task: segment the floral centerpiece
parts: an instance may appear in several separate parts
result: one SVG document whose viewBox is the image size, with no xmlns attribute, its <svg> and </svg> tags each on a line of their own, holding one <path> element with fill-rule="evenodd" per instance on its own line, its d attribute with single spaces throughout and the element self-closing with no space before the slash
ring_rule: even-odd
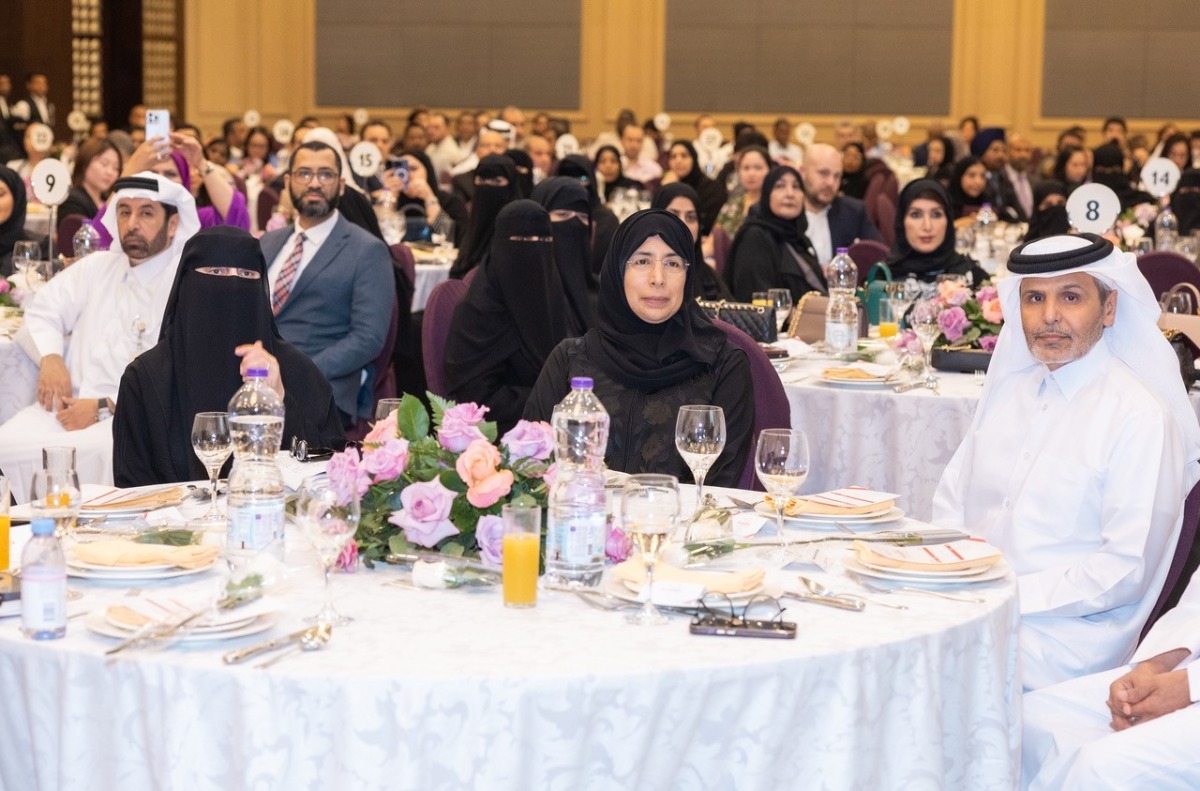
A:
<svg viewBox="0 0 1200 791">
<path fill-rule="evenodd" d="M 1003 321 L 1000 302 L 996 288 L 990 285 L 982 286 L 974 295 L 968 287 L 954 282 L 943 282 L 938 284 L 938 295 L 934 300 L 943 306 L 937 320 L 942 331 L 934 346 L 946 345 L 959 348 L 979 349 L 990 353 L 994 349 Z"/>
<path fill-rule="evenodd" d="M 0 307 L 17 308 L 21 306 L 22 299 L 20 299 L 21 295 L 11 282 L 7 279 L 0 278 Z"/>
<path fill-rule="evenodd" d="M 416 549 L 434 550 L 450 557 L 477 556 L 487 564 L 500 565 L 502 545 L 501 506 L 506 503 L 523 502 L 545 506 L 552 469 L 553 431 L 546 422 L 520 421 L 497 442 L 497 425 L 483 419 L 488 409 L 472 403 L 456 404 L 429 393 L 433 418 L 414 395 L 405 395 L 396 411 L 374 425 L 364 441 L 361 453 L 354 447 L 332 457 L 326 469 L 331 482 L 344 498 L 361 497 L 361 518 L 355 538 L 358 553 L 368 568 L 391 553 L 409 553 Z"/>
</svg>

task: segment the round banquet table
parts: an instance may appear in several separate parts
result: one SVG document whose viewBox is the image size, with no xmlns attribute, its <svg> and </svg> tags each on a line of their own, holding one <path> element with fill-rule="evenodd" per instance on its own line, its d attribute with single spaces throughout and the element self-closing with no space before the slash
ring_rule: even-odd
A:
<svg viewBox="0 0 1200 791">
<path fill-rule="evenodd" d="M 414 291 L 411 310 L 414 314 L 423 311 L 430 295 L 436 285 L 448 279 L 451 264 L 427 263 L 417 262 L 415 266 L 415 273 Z"/>
<path fill-rule="evenodd" d="M 498 589 L 431 591 L 388 586 L 404 573 L 389 566 L 335 577 L 337 606 L 356 621 L 337 630 L 325 651 L 293 655 L 267 670 L 221 664 L 220 653 L 296 629 L 320 604 L 316 568 L 299 564 L 287 593 L 277 593 L 282 617 L 273 632 L 218 644 L 191 644 L 104 657 L 113 640 L 97 636 L 73 619 L 64 640 L 37 642 L 21 638 L 14 618 L 0 620 L 0 786 L 5 788 L 238 789 L 723 789 L 1012 789 L 1018 782 L 1020 725 L 1016 648 L 1017 605 L 1013 577 L 969 587 L 987 600 L 975 605 L 897 593 L 889 599 L 909 605 L 905 612 L 870 605 L 862 614 L 788 601 L 787 617 L 799 625 L 795 641 L 691 636 L 684 615 L 657 629 L 626 625 L 623 614 L 592 610 L 568 593 L 543 591 L 534 610 L 505 609 Z M 72 580 L 92 610 L 123 597 L 127 589 Z M 149 590 L 145 595 L 169 594 L 213 584 L 214 579 Z M 845 589 L 852 584 L 842 574 L 803 571 Z M 308 552 L 291 548 L 288 563 Z"/>
</svg>

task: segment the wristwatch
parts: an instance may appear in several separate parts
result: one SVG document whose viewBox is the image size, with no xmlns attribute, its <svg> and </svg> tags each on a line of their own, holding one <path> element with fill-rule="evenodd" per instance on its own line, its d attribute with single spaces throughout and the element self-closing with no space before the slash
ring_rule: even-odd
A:
<svg viewBox="0 0 1200 791">
<path fill-rule="evenodd" d="M 97 400 L 97 423 L 112 418 L 112 412 L 107 398 L 102 398 Z"/>
</svg>

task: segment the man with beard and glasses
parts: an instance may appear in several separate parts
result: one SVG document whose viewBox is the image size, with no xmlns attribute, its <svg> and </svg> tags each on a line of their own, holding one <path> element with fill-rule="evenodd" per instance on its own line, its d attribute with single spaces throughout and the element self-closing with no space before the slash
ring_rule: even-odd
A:
<svg viewBox="0 0 1200 791">
<path fill-rule="evenodd" d="M 129 361 L 157 343 L 160 324 L 185 242 L 200 228 L 193 198 L 183 187 L 149 171 L 115 181 L 103 222 L 114 241 L 111 249 L 86 256 L 45 284 L 27 310 L 19 343 L 39 367 L 37 403 L 26 407 L 0 426 L 0 464 L 13 482 L 13 491 L 21 500 L 27 499 L 33 471 L 41 467 L 41 449 L 46 446 L 74 446 L 80 483 L 113 483 L 111 414 L 115 411 L 120 379 Z"/>
<path fill-rule="evenodd" d="M 294 225 L 265 234 L 260 241 L 267 262 L 272 308 L 280 335 L 309 356 L 333 386 L 334 396 L 344 426 L 354 426 L 359 418 L 374 417 L 372 394 L 376 373 L 371 364 L 384 347 L 395 290 L 390 253 L 382 241 L 347 221 L 337 209 L 343 182 L 341 159 L 332 147 L 322 142 L 306 142 L 297 148 L 290 161 L 286 185 L 297 214 Z"/>
<path fill-rule="evenodd" d="M 970 531 L 1000 548 L 1017 577 L 1021 618 L 1019 633 L 1022 682 L 1027 692 L 1114 667 L 1128 661 L 1164 584 L 1182 524 L 1184 498 L 1197 479 L 1200 427 L 1181 381 L 1177 357 L 1156 325 L 1161 310 L 1133 255 L 1094 235 L 1053 235 L 1024 244 L 1010 255 L 1009 276 L 997 285 L 1005 323 L 995 347 L 973 424 L 942 476 L 933 503 L 934 522 Z"/>
</svg>

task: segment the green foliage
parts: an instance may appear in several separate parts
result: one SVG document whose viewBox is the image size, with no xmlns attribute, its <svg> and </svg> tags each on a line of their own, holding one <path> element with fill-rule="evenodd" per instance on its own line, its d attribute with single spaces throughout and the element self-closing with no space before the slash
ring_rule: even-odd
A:
<svg viewBox="0 0 1200 791">
<path fill-rule="evenodd" d="M 398 427 L 400 436 L 412 442 L 426 438 L 429 434 L 430 424 L 428 414 L 419 399 L 410 394 L 405 394 L 402 398 L 396 413 Z"/>
</svg>

